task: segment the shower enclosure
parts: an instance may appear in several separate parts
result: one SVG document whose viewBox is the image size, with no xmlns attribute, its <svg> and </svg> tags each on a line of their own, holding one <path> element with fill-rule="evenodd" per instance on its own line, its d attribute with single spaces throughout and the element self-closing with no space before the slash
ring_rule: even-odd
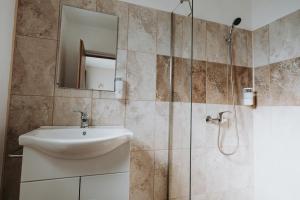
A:
<svg viewBox="0 0 300 200">
<path fill-rule="evenodd" d="M 170 96 L 169 119 L 169 148 L 168 199 L 179 200 L 183 199 L 206 200 L 214 199 L 243 200 L 251 199 L 253 188 L 253 177 L 251 140 L 252 126 L 252 107 L 242 106 L 242 92 L 244 88 L 252 89 L 252 71 L 251 67 L 252 37 L 251 32 L 237 27 L 241 22 L 240 18 L 232 19 L 232 26 L 228 26 L 203 20 L 193 16 L 194 1 L 179 1 L 177 7 L 172 11 L 171 28 L 172 32 L 171 37 L 170 82 L 169 89 Z"/>
</svg>

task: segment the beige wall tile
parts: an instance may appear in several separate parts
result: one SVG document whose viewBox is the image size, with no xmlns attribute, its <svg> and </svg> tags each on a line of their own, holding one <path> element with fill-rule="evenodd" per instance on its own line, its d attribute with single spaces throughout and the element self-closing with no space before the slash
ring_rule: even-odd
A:
<svg viewBox="0 0 300 200">
<path fill-rule="evenodd" d="M 207 117 L 206 110 L 206 104 L 194 103 L 193 102 L 192 109 L 192 143 L 191 145 L 193 149 L 198 148 L 200 148 L 206 146 L 207 142 L 206 137 L 206 115 Z M 212 133 L 207 133 L 210 134 Z"/>
<path fill-rule="evenodd" d="M 269 26 L 270 54 L 270 63 L 280 62 L 281 61 L 293 58 L 300 56 L 300 41 L 299 37 L 300 33 L 300 12 L 299 10 L 295 12 L 270 24 Z"/>
<path fill-rule="evenodd" d="M 263 27 L 258 29 L 253 32 L 253 66 L 256 67 L 263 66 L 269 64 L 269 26 L 267 25 Z"/>
<path fill-rule="evenodd" d="M 252 40 L 253 36 L 253 32 L 249 31 L 247 31 L 247 47 L 248 55 L 247 53 L 248 59 L 247 57 L 248 63 L 247 67 L 248 66 L 249 67 L 253 67 L 253 43 L 252 45 L 253 38 Z"/>
<path fill-rule="evenodd" d="M 73 111 L 78 111 L 87 112 L 90 120 L 91 114 L 91 99 L 89 98 L 75 98 L 59 97 L 55 97 L 54 103 L 53 124 L 53 125 L 60 126 L 80 126 L 81 122 L 81 118 L 80 113 L 75 112 Z"/>
<path fill-rule="evenodd" d="M 228 27 L 224 25 L 212 22 L 207 22 L 206 29 L 207 27 L 207 44 L 206 51 L 207 61 L 212 62 L 223 63 L 227 63 L 227 44 L 225 40 L 226 37 L 228 33 Z"/>
<path fill-rule="evenodd" d="M 189 102 L 191 98 L 191 91 L 190 93 L 191 87 L 191 63 L 189 59 L 179 58 L 175 57 L 174 59 L 173 57 L 173 101 L 178 102 Z"/>
<path fill-rule="evenodd" d="M 233 43 L 232 50 L 233 64 L 235 65 L 247 67 L 248 65 L 248 33 L 249 31 L 242 29 L 234 29 L 233 34 Z"/>
<path fill-rule="evenodd" d="M 56 85 L 55 90 L 54 96 L 59 97 L 67 97 L 84 98 L 91 98 L 92 96 L 92 91 L 88 90 L 71 89 L 65 88 L 60 88 L 57 86 Z"/>
<path fill-rule="evenodd" d="M 172 119 L 172 124 L 169 125 L 172 126 L 171 139 L 170 144 L 173 145 L 169 148 L 174 149 L 186 149 L 190 148 L 190 133 L 191 107 L 190 103 L 180 102 L 174 102 L 172 106 L 172 116 L 170 116 Z"/>
<path fill-rule="evenodd" d="M 21 37 L 19 35 L 16 39 L 15 55 L 14 57 L 12 77 L 12 94 L 25 95 L 36 95 L 53 96 L 54 88 L 54 80 L 56 57 L 56 41 L 50 40 L 40 39 L 28 37 Z"/>
<path fill-rule="evenodd" d="M 206 184 L 206 175 L 205 173 L 206 167 L 205 165 L 206 163 L 204 158 L 206 157 L 206 153 L 205 149 L 193 149 L 191 154 L 192 158 L 191 163 L 191 195 L 195 196 L 198 195 L 205 194 L 207 185 Z"/>
<path fill-rule="evenodd" d="M 96 11 L 96 4 L 97 0 L 61 0 L 61 3 L 65 5 L 76 7 L 83 9 L 94 11 Z"/>
<path fill-rule="evenodd" d="M 119 17 L 119 22 L 118 45 L 118 49 L 127 49 L 128 43 L 128 4 L 124 2 L 116 0 L 97 0 L 97 11 L 109 14 L 116 15 Z"/>
<path fill-rule="evenodd" d="M 156 76 L 156 100 L 159 101 L 170 101 L 170 57 L 168 56 L 164 56 L 158 55 L 157 57 Z"/>
<path fill-rule="evenodd" d="M 136 151 L 138 152 L 133 152 L 131 153 L 130 176 L 130 200 L 153 200 L 154 190 L 154 185 L 153 187 L 154 179 L 154 152 L 152 151 Z"/>
<path fill-rule="evenodd" d="M 129 50 L 128 55 L 127 76 L 128 86 L 127 95 L 129 100 L 155 100 L 156 80 L 156 57 L 154 54 L 142 53 L 130 51 Z"/>
<path fill-rule="evenodd" d="M 155 132 L 154 136 L 155 138 L 154 145 L 154 149 L 157 150 L 164 150 L 168 149 L 169 143 L 169 111 L 170 103 L 168 102 L 158 102 L 158 100 L 155 104 Z"/>
<path fill-rule="evenodd" d="M 231 103 L 233 102 L 233 94 L 235 98 L 235 104 L 240 105 L 244 104 L 243 103 L 243 88 L 247 88 L 252 87 L 252 72 L 251 74 L 252 68 L 245 67 L 233 66 L 232 68 L 230 67 L 227 69 L 229 70 L 228 75 L 228 84 L 229 82 L 228 89 L 228 103 L 232 104 Z M 231 73 L 233 73 L 234 89 L 232 94 L 232 86 L 231 77 Z"/>
<path fill-rule="evenodd" d="M 183 54 L 183 25 L 184 17 L 180 15 L 175 14 L 174 16 L 173 14 L 173 20 L 172 35 L 173 33 L 172 40 L 172 44 L 171 48 L 173 48 L 173 56 L 175 56 L 181 58 L 182 58 Z"/>
<path fill-rule="evenodd" d="M 160 151 L 155 151 L 155 162 L 154 181 L 154 200 L 167 200 L 167 196 L 168 176 L 168 152 L 167 150 L 164 150 Z"/>
<path fill-rule="evenodd" d="M 157 54 L 170 56 L 171 44 L 171 14 L 166 12 L 161 11 L 157 11 Z"/>
<path fill-rule="evenodd" d="M 192 83 L 192 102 L 195 103 L 205 103 L 206 101 L 206 63 L 207 62 L 194 60 L 193 62 Z"/>
<path fill-rule="evenodd" d="M 270 69 L 269 65 L 264 66 L 255 68 L 255 89 L 257 92 L 257 102 L 258 106 L 263 106 L 270 105 L 271 101 L 270 90 Z"/>
<path fill-rule="evenodd" d="M 183 22 L 183 32 L 182 45 L 183 43 L 182 50 L 183 52 L 182 57 L 188 59 L 192 59 L 192 35 L 193 21 L 191 17 L 184 17 Z"/>
<path fill-rule="evenodd" d="M 129 5 L 129 15 L 128 38 L 128 49 L 130 50 L 144 52 L 152 53 L 156 53 L 156 41 L 157 21 L 157 17 L 156 10 L 151 9 L 149 8 L 141 7 L 133 5 Z"/>
<path fill-rule="evenodd" d="M 228 99 L 228 86 L 227 77 L 228 69 L 227 65 L 209 62 L 207 64 L 207 80 L 206 85 L 207 83 L 206 92 L 206 101 L 207 103 L 218 104 L 226 104 Z"/>
<path fill-rule="evenodd" d="M 17 35 L 23 35 L 43 38 L 52 39 L 57 39 L 58 24 L 59 8 L 59 0 L 53 0 L 45 1 L 41 2 L 40 0 L 20 0 L 18 4 L 17 24 L 16 29 Z"/>
<path fill-rule="evenodd" d="M 300 88 L 299 90 L 300 82 L 300 58 L 296 58 L 298 59 L 292 59 L 270 65 L 270 71 L 271 75 L 270 82 L 270 88 L 272 99 L 272 105 L 300 105 Z"/>
<path fill-rule="evenodd" d="M 154 148 L 154 143 L 155 121 L 155 102 L 153 101 L 130 101 L 127 106 L 126 109 L 126 120 L 125 124 L 126 128 L 130 129 L 134 134 L 131 147 L 133 151 L 142 150 L 153 150 Z"/>
<path fill-rule="evenodd" d="M 193 46 L 194 50 L 193 54 L 193 58 L 197 60 L 201 60 L 205 61 L 206 59 L 206 41 L 207 43 L 206 36 L 206 21 L 199 19 L 194 19 L 194 33 Z"/>
<path fill-rule="evenodd" d="M 187 196 L 189 196 L 189 188 L 190 186 L 189 181 L 190 167 L 189 162 L 190 164 L 189 158 L 190 158 L 188 149 L 182 149 L 180 150 L 172 150 L 170 155 L 171 155 L 170 161 L 171 161 L 170 165 L 169 178 L 169 188 L 169 197 L 172 199 L 181 198 Z"/>
<path fill-rule="evenodd" d="M 28 96 L 16 96 L 11 96 L 11 101 L 9 109 L 8 127 L 7 136 L 7 153 L 14 153 L 19 148 L 18 141 L 19 136 L 39 127 L 42 126 L 52 125 L 53 100 L 53 97 Z"/>
<path fill-rule="evenodd" d="M 92 104 L 92 119 L 91 124 L 95 126 L 104 125 L 124 126 L 125 120 L 125 100 L 120 100 L 100 99 L 93 99 Z"/>
</svg>

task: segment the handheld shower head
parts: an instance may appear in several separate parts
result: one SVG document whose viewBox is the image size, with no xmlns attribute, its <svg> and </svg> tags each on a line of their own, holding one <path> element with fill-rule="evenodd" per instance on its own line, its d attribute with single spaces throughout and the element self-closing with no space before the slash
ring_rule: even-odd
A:
<svg viewBox="0 0 300 200">
<path fill-rule="evenodd" d="M 237 18 L 233 21 L 232 26 L 235 27 L 233 26 L 238 26 L 241 22 L 241 18 Z"/>
</svg>

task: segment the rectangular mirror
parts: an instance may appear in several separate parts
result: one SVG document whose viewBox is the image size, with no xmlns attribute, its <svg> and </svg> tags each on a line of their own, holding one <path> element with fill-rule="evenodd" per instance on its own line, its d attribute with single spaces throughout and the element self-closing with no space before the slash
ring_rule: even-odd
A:
<svg viewBox="0 0 300 200">
<path fill-rule="evenodd" d="M 115 80 L 117 57 L 118 20 L 117 16 L 110 15 L 102 13 L 90 11 L 63 5 L 61 10 L 60 29 L 60 36 L 58 62 L 58 83 L 59 87 L 68 88 L 87 89 L 111 91 L 115 91 Z"/>
</svg>

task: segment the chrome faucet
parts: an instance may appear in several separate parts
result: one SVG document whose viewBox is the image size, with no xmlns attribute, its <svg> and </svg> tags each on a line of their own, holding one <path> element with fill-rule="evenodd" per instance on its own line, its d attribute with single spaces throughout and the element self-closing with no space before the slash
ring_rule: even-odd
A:
<svg viewBox="0 0 300 200">
<path fill-rule="evenodd" d="M 75 111 L 73 112 L 77 112 L 81 113 L 81 128 L 87 128 L 89 126 L 89 122 L 88 115 L 86 112 L 79 111 Z"/>
<path fill-rule="evenodd" d="M 218 113 L 218 117 L 216 118 L 212 118 L 211 116 L 207 116 L 206 118 L 206 122 L 216 122 L 220 123 L 224 122 L 224 114 L 227 113 L 231 113 L 231 111 L 226 111 Z"/>
</svg>

